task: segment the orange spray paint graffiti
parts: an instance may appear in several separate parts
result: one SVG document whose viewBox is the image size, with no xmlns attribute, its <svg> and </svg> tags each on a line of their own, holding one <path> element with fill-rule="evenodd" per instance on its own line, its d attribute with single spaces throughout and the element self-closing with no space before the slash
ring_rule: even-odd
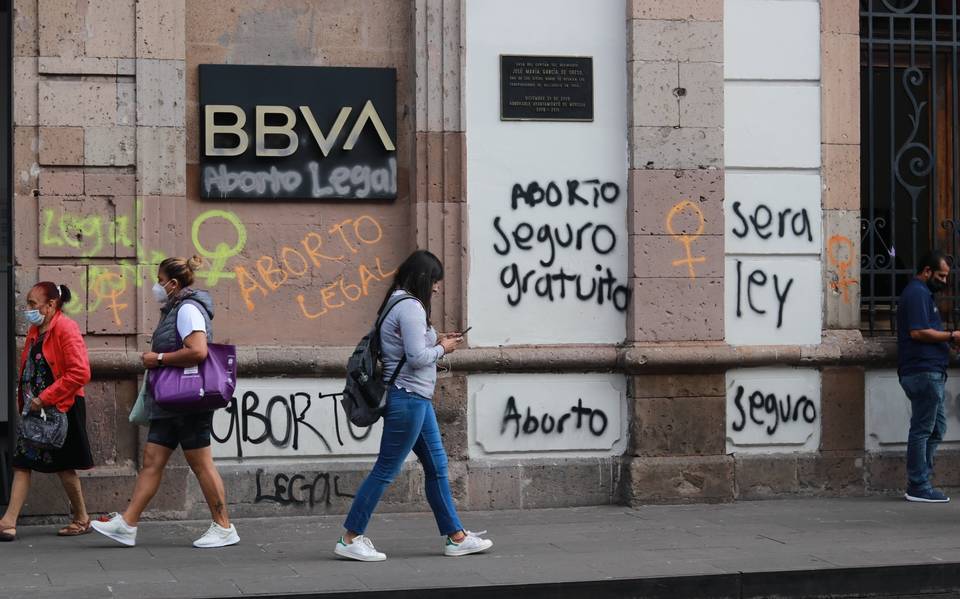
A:
<svg viewBox="0 0 960 599">
<path fill-rule="evenodd" d="M 307 231 L 297 243 L 280 247 L 277 256 L 265 255 L 235 265 L 233 270 L 241 295 L 248 311 L 253 312 L 256 308 L 256 301 L 268 297 L 289 283 L 310 276 L 314 270 L 319 271 L 328 264 L 335 264 L 339 274 L 321 285 L 315 300 L 302 293 L 296 296 L 296 302 L 303 317 L 312 320 L 368 296 L 372 282 L 386 281 L 394 271 L 385 271 L 380 256 L 374 256 L 372 260 L 354 265 L 356 258 L 350 260 L 347 256 L 360 254 L 363 247 L 374 247 L 383 239 L 383 230 L 379 222 L 371 216 L 362 215 L 335 223 L 324 232 Z"/>
<path fill-rule="evenodd" d="M 841 235 L 834 235 L 828 239 L 827 251 L 828 264 L 835 268 L 837 272 L 831 273 L 830 286 L 834 293 L 840 294 L 844 304 L 849 304 L 851 300 L 849 288 L 858 285 L 857 281 L 849 276 L 849 271 L 854 255 L 854 247 L 850 239 Z"/>
<path fill-rule="evenodd" d="M 703 213 L 696 204 L 688 200 L 683 200 L 675 205 L 669 212 L 666 221 L 666 228 L 669 234 L 683 245 L 686 257 L 673 261 L 671 265 L 676 266 L 686 265 L 690 279 L 696 278 L 696 272 L 694 264 L 707 262 L 705 256 L 693 257 L 691 243 L 703 234 L 705 227 L 705 221 Z M 693 215 L 697 220 L 697 227 L 695 232 L 691 234 L 685 233 L 677 233 L 674 228 L 674 219 L 685 213 Z"/>
</svg>

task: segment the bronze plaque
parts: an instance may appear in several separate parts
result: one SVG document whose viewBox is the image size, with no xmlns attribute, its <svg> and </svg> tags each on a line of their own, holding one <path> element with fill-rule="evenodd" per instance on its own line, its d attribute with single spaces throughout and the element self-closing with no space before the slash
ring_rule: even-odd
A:
<svg viewBox="0 0 960 599">
<path fill-rule="evenodd" d="M 501 120 L 572 121 L 594 121 L 592 57 L 537 56 L 521 55 L 500 55 L 501 95 Z"/>
</svg>

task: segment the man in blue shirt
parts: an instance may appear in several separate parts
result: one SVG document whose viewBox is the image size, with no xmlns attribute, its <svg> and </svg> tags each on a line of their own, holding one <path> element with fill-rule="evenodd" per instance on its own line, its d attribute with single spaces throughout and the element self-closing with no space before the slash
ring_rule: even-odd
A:
<svg viewBox="0 0 960 599">
<path fill-rule="evenodd" d="M 946 503 L 950 498 L 933 487 L 931 482 L 934 454 L 946 431 L 945 402 L 946 371 L 949 360 L 950 345 L 960 339 L 959 331 L 945 332 L 933 295 L 946 289 L 949 267 L 942 252 L 934 249 L 919 262 L 917 275 L 907 285 L 900 296 L 897 313 L 898 374 L 901 386 L 910 400 L 912 407 L 907 449 L 907 464 L 908 484 L 905 498 L 909 501 L 935 503 Z"/>
</svg>

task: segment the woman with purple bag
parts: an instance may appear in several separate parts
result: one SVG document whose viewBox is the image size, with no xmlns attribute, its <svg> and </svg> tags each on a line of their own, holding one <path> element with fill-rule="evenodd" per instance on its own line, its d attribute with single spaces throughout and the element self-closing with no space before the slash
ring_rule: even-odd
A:
<svg viewBox="0 0 960 599">
<path fill-rule="evenodd" d="M 180 446 L 189 465 L 196 476 L 209 507 L 213 521 L 205 534 L 193 543 L 195 547 L 210 548 L 232 545 L 240 541 L 237 531 L 228 518 L 223 481 L 214 464 L 210 447 L 213 410 L 192 413 L 170 412 L 158 406 L 146 386 L 144 394 L 145 408 L 150 424 L 143 459 L 143 467 L 138 476 L 132 498 L 124 514 L 115 513 L 93 522 L 94 530 L 124 545 L 135 546 L 138 521 L 159 487 L 165 467 L 174 450 Z M 195 256 L 189 260 L 182 258 L 168 258 L 160 263 L 156 283 L 153 287 L 154 298 L 161 304 L 161 317 L 152 337 L 152 351 L 142 354 L 143 365 L 148 369 L 169 366 L 188 368 L 197 366 L 207 358 L 214 310 L 211 296 L 205 291 L 192 289 L 195 270 L 201 265 L 201 258 Z"/>
</svg>

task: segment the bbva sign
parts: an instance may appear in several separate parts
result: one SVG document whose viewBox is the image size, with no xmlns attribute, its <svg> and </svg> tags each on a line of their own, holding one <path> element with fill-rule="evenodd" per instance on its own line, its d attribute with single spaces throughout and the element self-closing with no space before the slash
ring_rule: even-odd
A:
<svg viewBox="0 0 960 599">
<path fill-rule="evenodd" d="M 383 68 L 262 66 L 258 65 L 200 65 L 200 150 L 201 196 L 207 198 L 297 198 L 392 199 L 396 197 L 397 156 L 396 69 Z"/>
<path fill-rule="evenodd" d="M 247 121 L 246 113 L 241 106 L 208 104 L 204 106 L 205 133 L 203 153 L 207 156 L 236 156 L 244 154 L 249 148 L 250 137 L 244 129 Z M 255 141 L 255 155 L 261 157 L 281 157 L 293 155 L 299 147 L 300 138 L 295 130 L 298 120 L 295 110 L 286 106 L 259 106 L 255 107 L 254 137 Z M 349 106 L 341 107 L 334 122 L 326 133 L 322 130 L 309 106 L 298 106 L 299 111 L 323 157 L 330 155 L 354 109 Z M 384 149 L 391 152 L 395 151 L 395 145 L 372 101 L 367 100 L 357 117 L 342 147 L 346 151 L 353 150 L 366 124 L 372 126 Z M 231 147 L 218 147 L 215 142 L 217 134 L 231 136 L 238 141 Z M 287 143 L 282 147 L 267 147 L 266 140 L 267 135 L 286 137 Z M 235 120 L 229 125 L 216 124 L 218 115 L 231 114 Z M 267 125 L 267 118 L 270 114 L 284 118 L 283 125 Z"/>
</svg>

